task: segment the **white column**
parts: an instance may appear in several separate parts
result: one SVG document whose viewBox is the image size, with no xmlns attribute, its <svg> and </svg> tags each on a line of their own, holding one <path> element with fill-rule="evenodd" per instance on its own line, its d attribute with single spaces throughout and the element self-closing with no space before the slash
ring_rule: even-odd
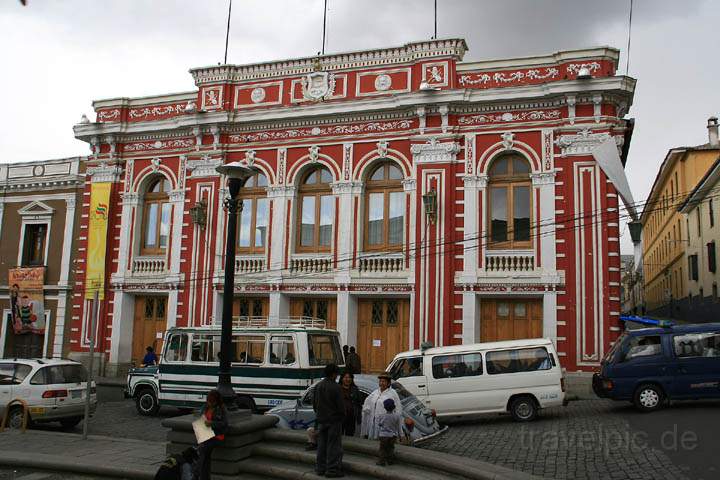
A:
<svg viewBox="0 0 720 480">
<path fill-rule="evenodd" d="M 537 221 L 540 222 L 539 250 L 541 255 L 542 271 L 547 274 L 555 275 L 556 271 L 556 238 L 555 215 L 555 171 L 550 172 L 536 173 L 531 174 L 532 182 L 533 186 L 539 190 L 540 205 L 540 217 Z"/>
<path fill-rule="evenodd" d="M 415 284 L 415 264 L 416 260 L 415 256 L 414 247 L 417 246 L 421 239 L 417 236 L 416 227 L 417 218 L 416 207 L 416 178 L 405 178 L 402 182 L 404 192 L 409 196 L 410 211 L 408 212 L 409 232 L 409 237 L 407 240 L 406 250 L 411 247 L 414 249 L 410 253 L 410 257 L 408 273 L 408 284 Z M 410 317 L 410 325 L 412 331 L 414 318 Z"/>
<path fill-rule="evenodd" d="M 336 226 L 338 233 L 338 244 L 337 248 L 338 268 L 335 277 L 336 284 L 348 284 L 350 281 L 350 273 L 352 265 L 351 259 L 353 252 L 353 234 L 357 227 L 354 220 L 353 203 L 354 199 L 362 194 L 362 183 L 346 181 L 348 182 L 337 182 L 332 185 L 333 194 L 338 196 L 339 202 L 339 207 L 338 216 L 339 222 Z"/>
<path fill-rule="evenodd" d="M 337 328 L 340 334 L 340 341 L 341 345 L 348 345 L 357 346 L 357 316 L 358 302 L 356 296 L 347 291 L 340 291 L 337 295 Z"/>
<path fill-rule="evenodd" d="M 467 344 L 478 343 L 480 340 L 480 313 L 479 300 L 477 294 L 473 291 L 465 291 L 463 294 L 463 313 L 462 317 L 463 321 L 462 336 L 463 344 Z"/>
<path fill-rule="evenodd" d="M 269 295 L 269 321 L 270 325 L 278 325 L 280 319 L 287 318 L 291 315 L 289 311 L 290 306 L 289 297 L 281 292 L 271 292 Z"/>
<path fill-rule="evenodd" d="M 114 306 L 112 320 L 112 328 L 109 364 L 124 364 L 130 362 L 132 354 L 133 328 L 134 312 L 134 297 L 131 295 L 122 291 L 116 290 L 114 297 Z"/>
<path fill-rule="evenodd" d="M 169 193 L 169 200 L 173 207 L 173 213 L 171 237 L 171 251 L 168 270 L 173 278 L 178 279 L 180 272 L 180 266 L 182 239 L 182 233 L 184 209 L 185 190 L 177 190 Z M 167 310 L 167 329 L 176 326 L 178 306 L 178 290 L 172 290 L 168 293 Z"/>
<path fill-rule="evenodd" d="M 543 297 L 543 337 L 551 339 L 555 345 L 557 350 L 557 296 L 556 292 L 547 291 Z"/>
<path fill-rule="evenodd" d="M 295 190 L 292 186 L 267 187 L 268 197 L 272 203 L 273 212 L 273 216 L 271 228 L 272 236 L 270 248 L 270 264 L 268 270 L 272 272 L 271 276 L 280 278 L 284 265 L 285 252 L 287 247 L 286 238 L 286 229 L 290 228 L 291 219 L 288 207 L 288 200 L 293 198 Z"/>
<path fill-rule="evenodd" d="M 140 199 L 138 194 L 126 192 L 122 194 L 121 231 L 127 234 L 121 234 L 119 244 L 117 268 L 115 274 L 120 279 L 126 276 L 128 260 L 132 255 L 131 249 L 133 240 L 129 234 L 132 229 L 132 218 L 133 210 L 139 206 Z M 135 233 L 136 236 L 142 235 L 139 233 Z"/>
<path fill-rule="evenodd" d="M 58 289 L 58 297 L 55 321 L 55 333 L 53 341 L 53 358 L 61 358 L 63 351 L 65 322 L 68 294 L 72 292 L 72 288 L 69 284 L 70 264 L 70 260 L 73 250 L 73 236 L 75 215 L 77 199 L 73 197 L 66 199 L 66 213 L 62 251 L 61 268 Z"/>
<path fill-rule="evenodd" d="M 485 243 L 480 233 L 480 215 L 478 202 L 480 193 L 483 193 L 487 185 L 488 178 L 487 175 L 467 175 L 463 177 L 464 185 L 464 238 L 468 240 L 465 243 L 463 261 L 464 268 L 462 274 L 464 283 L 475 283 L 477 280 L 477 276 L 479 265 L 479 252 L 478 245 Z"/>
</svg>

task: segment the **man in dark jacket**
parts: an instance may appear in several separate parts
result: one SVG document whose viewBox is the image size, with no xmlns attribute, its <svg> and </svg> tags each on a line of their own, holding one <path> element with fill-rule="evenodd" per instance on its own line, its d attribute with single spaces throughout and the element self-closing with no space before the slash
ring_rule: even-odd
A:
<svg viewBox="0 0 720 480">
<path fill-rule="evenodd" d="M 356 352 L 355 346 L 349 348 L 349 352 L 346 358 L 346 369 L 354 374 L 361 374 L 361 360 L 359 356 Z"/>
<path fill-rule="evenodd" d="M 335 381 L 339 371 L 336 364 L 328 364 L 325 368 L 325 378 L 315 386 L 313 401 L 313 408 L 316 414 L 317 432 L 317 442 L 316 473 L 331 478 L 343 477 L 342 466 L 342 427 L 345 411 L 341 388 Z"/>
</svg>

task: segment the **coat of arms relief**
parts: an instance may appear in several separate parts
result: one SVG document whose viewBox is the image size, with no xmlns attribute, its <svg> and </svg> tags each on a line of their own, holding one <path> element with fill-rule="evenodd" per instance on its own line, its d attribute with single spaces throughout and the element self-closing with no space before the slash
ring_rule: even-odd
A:
<svg viewBox="0 0 720 480">
<path fill-rule="evenodd" d="M 302 94 L 305 99 L 313 101 L 319 101 L 327 99 L 333 95 L 336 82 L 334 74 L 328 72 L 320 71 L 320 66 L 317 62 L 314 66 L 314 71 L 305 75 L 302 79 Z"/>
</svg>

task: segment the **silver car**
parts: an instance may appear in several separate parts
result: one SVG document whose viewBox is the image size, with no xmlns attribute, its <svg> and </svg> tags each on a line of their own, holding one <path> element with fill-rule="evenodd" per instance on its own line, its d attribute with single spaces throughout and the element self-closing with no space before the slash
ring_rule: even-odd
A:
<svg viewBox="0 0 720 480">
<path fill-rule="evenodd" d="M 403 427 L 405 435 L 411 440 L 413 444 L 418 444 L 445 432 L 448 427 L 441 427 L 435 418 L 435 414 L 410 393 L 398 382 L 393 382 L 391 386 L 397 393 L 401 401 L 405 420 Z M 286 401 L 265 413 L 279 417 L 278 427 L 299 430 L 306 430 L 314 425 L 315 419 L 312 403 L 315 384 L 304 391 L 300 398 L 294 401 Z M 355 375 L 354 380 L 359 390 L 362 402 L 371 393 L 378 388 L 378 381 L 376 376 L 370 375 Z"/>
</svg>

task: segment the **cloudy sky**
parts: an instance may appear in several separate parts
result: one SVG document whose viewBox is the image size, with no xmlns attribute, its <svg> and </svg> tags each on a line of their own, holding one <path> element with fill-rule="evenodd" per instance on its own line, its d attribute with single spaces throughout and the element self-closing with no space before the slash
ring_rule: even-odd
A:
<svg viewBox="0 0 720 480">
<path fill-rule="evenodd" d="M 72 127 L 83 113 L 92 114 L 91 102 L 95 99 L 193 90 L 189 68 L 219 63 L 223 59 L 227 0 L 28 0 L 26 8 L 15 0 L 0 0 L 0 58 L 4 73 L 0 78 L 4 113 L 0 120 L 0 163 L 88 154 L 87 145 L 73 139 Z M 635 0 L 629 75 L 639 79 L 634 103 L 628 115 L 638 120 L 626 171 L 637 202 L 646 199 L 657 169 L 669 147 L 707 142 L 706 119 L 720 113 L 720 68 L 717 27 L 720 16 L 720 2 L 709 0 Z M 609 45 L 622 49 L 620 73 L 625 73 L 629 0 L 438 0 L 438 36 L 466 38 L 470 49 L 465 60 L 532 55 L 596 45 Z M 243 63 L 314 55 L 321 49 L 322 0 L 234 0 L 228 62 Z M 433 0 L 329 0 L 326 53 L 396 45 L 429 38 L 433 33 Z M 623 235 L 623 251 L 630 251 L 627 229 Z"/>
</svg>

